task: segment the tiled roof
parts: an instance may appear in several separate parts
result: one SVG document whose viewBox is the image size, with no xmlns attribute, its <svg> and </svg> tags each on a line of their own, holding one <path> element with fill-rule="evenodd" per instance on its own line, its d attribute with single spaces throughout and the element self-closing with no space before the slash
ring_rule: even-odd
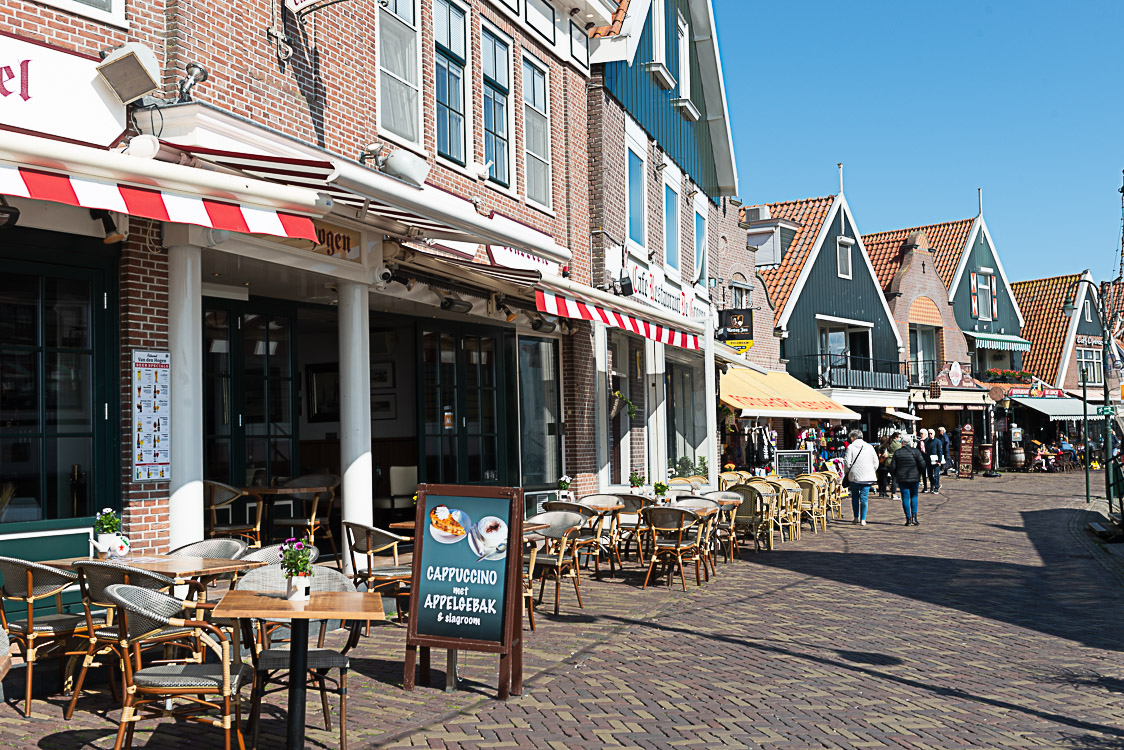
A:
<svg viewBox="0 0 1124 750">
<path fill-rule="evenodd" d="M 778 266 L 757 270 L 765 282 L 770 298 L 775 306 L 775 323 L 779 321 L 797 279 L 835 199 L 834 195 L 794 201 L 767 204 L 772 219 L 782 218 L 801 224 Z M 740 218 L 744 221 L 745 207 L 740 210 Z"/>
<path fill-rule="evenodd" d="M 1059 372 L 1070 319 L 1063 309 L 1068 289 L 1082 274 L 1073 274 L 1064 276 L 1019 282 L 1011 284 L 1012 291 L 1025 319 L 1021 332 L 1022 337 L 1031 342 L 1031 350 L 1023 356 L 1023 368 L 1048 383 L 1055 384 Z"/>
<path fill-rule="evenodd" d="M 593 28 L 589 34 L 591 38 L 611 37 L 620 34 L 631 0 L 618 0 L 619 4 L 612 16 L 612 21 L 611 25 Z"/>
<path fill-rule="evenodd" d="M 885 291 L 901 266 L 901 246 L 912 233 L 922 231 L 926 234 L 937 272 L 946 288 L 950 287 L 957 267 L 960 261 L 974 218 L 864 235 L 863 242 L 882 287 Z"/>
</svg>

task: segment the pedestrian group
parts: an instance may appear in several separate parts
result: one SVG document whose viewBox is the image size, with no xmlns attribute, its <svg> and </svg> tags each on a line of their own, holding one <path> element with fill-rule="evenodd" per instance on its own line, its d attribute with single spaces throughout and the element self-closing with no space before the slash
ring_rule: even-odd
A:
<svg viewBox="0 0 1124 750">
<path fill-rule="evenodd" d="M 849 443 L 844 460 L 844 482 L 851 494 L 854 524 L 865 526 L 870 489 L 877 482 L 880 496 L 892 498 L 900 491 L 906 526 L 918 526 L 918 493 L 939 493 L 941 472 L 950 464 L 950 439 L 944 427 L 940 427 L 936 430 L 921 429 L 916 440 L 912 435 L 896 432 L 885 437 L 877 447 L 865 441 L 862 432 L 856 429 L 849 433 Z"/>
</svg>

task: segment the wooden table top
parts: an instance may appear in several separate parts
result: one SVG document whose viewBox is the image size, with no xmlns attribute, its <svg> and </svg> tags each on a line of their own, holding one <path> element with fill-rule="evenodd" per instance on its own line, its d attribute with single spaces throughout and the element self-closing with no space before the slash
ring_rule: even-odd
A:
<svg viewBox="0 0 1124 750">
<path fill-rule="evenodd" d="M 707 498 L 717 503 L 721 506 L 725 507 L 730 506 L 735 506 L 739 505 L 744 501 L 741 498 L 737 499 L 709 498 Z"/>
<path fill-rule="evenodd" d="M 284 592 L 263 592 L 236 589 L 226 593 L 213 610 L 213 617 L 234 619 L 249 618 L 272 619 L 289 619 L 386 620 L 381 597 L 378 593 L 358 592 L 312 592 L 309 601 L 293 602 L 286 599 Z"/>
<path fill-rule="evenodd" d="M 327 486 L 307 487 L 265 486 L 258 487 L 248 487 L 242 488 L 245 493 L 258 497 L 267 498 L 277 496 L 300 494 L 304 494 L 325 493 L 332 492 L 333 488 Z"/>
<path fill-rule="evenodd" d="M 583 506 L 600 513 L 607 513 L 622 510 L 626 507 L 623 504 L 609 505 L 600 505 L 602 504 L 595 505 L 582 503 Z"/>
<path fill-rule="evenodd" d="M 179 580 L 184 580 L 200 576 L 219 575 L 225 573 L 238 572 L 263 566 L 268 563 L 261 561 L 248 561 L 219 558 L 210 558 L 187 556 L 175 556 L 156 554 L 144 554 L 115 559 L 110 561 L 116 563 L 157 573 Z M 72 567 L 74 562 L 86 561 L 91 558 L 63 558 L 54 560 L 44 561 L 39 563 L 57 568 L 68 569 Z"/>
<path fill-rule="evenodd" d="M 404 521 L 400 522 L 394 522 L 389 524 L 389 528 L 393 530 L 407 530 L 412 531 L 416 530 L 416 525 L 414 521 Z M 523 533 L 525 537 L 528 534 L 548 528 L 549 524 L 525 523 L 523 526 Z"/>
</svg>

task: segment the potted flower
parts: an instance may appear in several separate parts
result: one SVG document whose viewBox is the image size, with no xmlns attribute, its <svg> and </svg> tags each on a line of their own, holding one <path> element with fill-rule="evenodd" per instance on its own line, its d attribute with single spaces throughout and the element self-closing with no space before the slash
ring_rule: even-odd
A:
<svg viewBox="0 0 1124 750">
<path fill-rule="evenodd" d="M 613 392 L 610 407 L 610 417 L 614 418 L 619 414 L 622 407 L 626 407 L 628 415 L 630 419 L 635 417 L 637 413 L 637 408 L 631 400 L 626 397 L 619 390 Z"/>
<path fill-rule="evenodd" d="M 664 498 L 670 486 L 666 483 L 661 481 L 656 481 L 653 485 L 654 494 L 659 498 Z"/>
<path fill-rule="evenodd" d="M 110 508 L 105 508 L 96 515 L 94 525 L 95 539 L 90 541 L 96 550 L 105 557 L 124 557 L 129 551 L 129 542 L 127 538 L 120 534 L 121 528 L 121 520 L 119 515 Z"/>
<path fill-rule="evenodd" d="M 287 585 L 286 598 L 291 601 L 306 601 L 310 598 L 312 570 L 311 551 L 311 542 L 306 539 L 289 538 L 281 545 L 279 553 L 281 564 L 287 578 Z"/>
<path fill-rule="evenodd" d="M 629 474 L 629 482 L 630 486 L 633 490 L 637 490 L 647 483 L 644 475 L 634 470 Z"/>
<path fill-rule="evenodd" d="M 563 500 L 574 500 L 573 495 L 570 491 L 570 487 L 573 480 L 569 475 L 562 475 L 558 481 L 559 497 Z"/>
</svg>

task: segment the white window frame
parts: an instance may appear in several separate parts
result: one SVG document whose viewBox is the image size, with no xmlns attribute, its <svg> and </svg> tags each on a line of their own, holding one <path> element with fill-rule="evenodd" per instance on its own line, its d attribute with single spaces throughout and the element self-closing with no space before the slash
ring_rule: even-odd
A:
<svg viewBox="0 0 1124 750">
<path fill-rule="evenodd" d="M 1099 350 L 1091 348 L 1079 347 L 1076 350 L 1078 370 L 1077 370 L 1079 382 L 1080 382 L 1080 372 L 1083 365 L 1086 366 L 1087 380 L 1087 385 L 1103 385 L 1103 370 Z"/>
<path fill-rule="evenodd" d="M 434 152 L 439 163 L 445 166 L 467 174 L 468 167 L 476 161 L 473 126 L 475 106 L 472 82 L 474 73 L 473 62 L 476 51 L 473 46 L 472 21 L 471 7 L 463 0 L 446 0 L 452 5 L 456 6 L 465 13 L 465 48 L 466 56 L 462 81 L 462 94 L 464 106 L 464 149 L 465 161 L 463 165 L 440 154 L 437 146 L 436 121 L 434 123 Z M 434 85 L 433 99 L 435 118 L 437 106 L 435 86 Z M 436 76 L 436 42 L 434 38 L 434 74 Z M 434 27 L 434 37 L 436 37 L 436 31 Z"/>
<path fill-rule="evenodd" d="M 849 280 L 853 278 L 853 253 L 852 249 L 855 243 L 853 239 L 846 237 L 839 237 L 836 241 L 836 267 L 837 277 Z M 846 272 L 843 271 L 841 261 L 846 257 Z"/>
<path fill-rule="evenodd" d="M 652 62 L 666 66 L 667 59 L 666 48 L 666 0 L 652 0 L 651 6 L 652 54 Z"/>
<path fill-rule="evenodd" d="M 626 245 L 631 253 L 641 258 L 645 257 L 649 235 L 648 224 L 647 186 L 648 178 L 648 147 L 647 138 L 642 129 L 630 118 L 626 118 L 626 150 L 625 169 L 626 199 Z M 632 151 L 640 158 L 641 164 L 640 191 L 641 189 L 640 203 L 642 213 L 641 217 L 642 242 L 637 242 L 631 235 L 630 193 L 632 186 L 629 181 L 628 151 Z"/>
<path fill-rule="evenodd" d="M 481 16 L 480 21 L 481 34 L 485 29 L 505 43 L 508 48 L 508 68 L 509 76 L 506 115 L 507 113 L 508 171 L 508 181 L 506 186 L 489 177 L 483 181 L 488 187 L 511 196 L 517 196 L 517 187 L 518 167 L 516 157 L 517 145 L 515 127 L 515 109 L 511 103 L 516 99 L 515 74 L 515 54 L 514 39 Z M 481 84 L 480 106 L 483 107 L 483 62 L 481 57 L 481 75 L 479 80 Z M 483 118 L 481 124 L 481 149 L 483 150 L 485 128 Z M 474 55 L 479 53 L 479 46 L 472 51 Z M 477 38 L 478 45 L 483 43 L 479 34 Z"/>
<path fill-rule="evenodd" d="M 615 357 L 609 375 L 618 375 L 622 377 L 620 392 L 627 398 L 635 403 L 634 397 L 631 393 L 629 374 L 630 360 L 630 350 L 629 337 L 621 333 L 610 333 L 606 338 L 606 353 L 611 352 L 614 345 L 621 355 L 619 364 Z M 619 444 L 620 454 L 620 462 L 619 471 L 621 479 L 620 484 L 610 486 L 629 486 L 628 478 L 632 470 L 632 432 L 631 428 L 623 430 Z M 606 411 L 606 427 L 605 432 L 607 441 L 611 436 L 611 419 Z M 615 419 L 629 420 L 626 410 L 622 409 Z M 612 452 L 612 446 L 608 445 L 608 458 Z M 609 382 L 611 386 L 611 377 Z"/>
<path fill-rule="evenodd" d="M 991 274 L 982 272 L 977 272 L 976 279 L 976 291 L 978 320 L 985 321 L 992 321 L 992 286 L 995 280 Z M 983 288 L 987 288 L 987 294 L 983 295 L 979 292 Z"/>
<path fill-rule="evenodd" d="M 660 214 L 664 222 L 662 239 L 663 257 L 663 264 L 665 276 L 678 282 L 682 280 L 683 254 L 682 240 L 683 230 L 683 211 L 681 206 L 682 190 L 682 178 L 679 171 L 673 163 L 665 160 L 665 166 L 661 173 L 663 178 L 660 193 Z M 667 192 L 669 188 L 673 191 L 676 222 L 674 237 L 677 261 L 677 266 L 671 266 L 668 262 L 668 253 L 667 200 Z"/>
<path fill-rule="evenodd" d="M 37 2 L 69 13 L 124 29 L 129 29 L 130 25 L 126 17 L 126 0 L 111 0 L 111 11 L 105 11 L 74 0 L 37 0 Z"/>
<path fill-rule="evenodd" d="M 693 197 L 693 213 L 692 217 L 696 256 L 695 261 L 695 285 L 705 288 L 707 283 L 710 252 L 709 243 L 709 231 L 710 227 L 708 207 L 708 202 L 701 190 Z M 701 216 L 703 223 L 702 253 L 701 264 L 697 253 L 698 248 L 697 223 L 696 216 Z"/>
<path fill-rule="evenodd" d="M 547 196 L 545 202 L 540 202 L 532 198 L 529 191 L 529 166 L 532 158 L 541 160 L 529 150 L 527 134 L 527 108 L 532 106 L 525 100 L 526 80 L 521 81 L 521 101 L 524 121 L 523 132 L 523 153 L 524 165 L 523 170 L 524 196 L 528 204 L 550 212 L 553 200 L 553 169 L 550 132 L 552 127 L 550 85 L 550 66 L 524 49 L 520 69 L 521 77 L 523 73 L 523 64 L 528 64 L 544 75 L 545 110 L 539 112 L 546 117 L 547 151 L 545 160 L 547 171 Z"/>
<path fill-rule="evenodd" d="M 681 13 L 677 13 L 677 41 L 679 62 L 678 71 L 678 83 L 680 99 L 691 99 L 690 55 L 690 48 L 691 42 L 689 24 Z"/>
<path fill-rule="evenodd" d="M 377 52 L 378 58 L 376 74 L 377 118 L 376 127 L 380 137 L 419 153 L 428 157 L 428 152 L 424 150 L 425 128 L 424 116 L 422 58 L 421 16 L 418 0 L 408 0 L 413 4 L 414 14 L 414 23 L 410 24 L 379 2 L 376 17 L 375 40 L 381 40 L 381 27 L 385 13 L 391 15 L 399 22 L 412 29 L 415 35 L 415 67 L 417 74 L 417 112 L 418 140 L 414 141 L 391 131 L 383 123 L 383 116 L 387 109 L 381 103 L 381 85 L 383 75 L 393 75 L 384 71 L 382 55 Z"/>
<path fill-rule="evenodd" d="M 731 293 L 731 308 L 744 309 L 752 307 L 752 288 L 749 284 L 738 281 L 730 281 Z"/>
<path fill-rule="evenodd" d="M 1091 304 L 1090 300 L 1086 299 L 1083 304 L 1084 310 L 1084 318 L 1086 322 L 1092 322 L 1091 308 Z"/>
</svg>

